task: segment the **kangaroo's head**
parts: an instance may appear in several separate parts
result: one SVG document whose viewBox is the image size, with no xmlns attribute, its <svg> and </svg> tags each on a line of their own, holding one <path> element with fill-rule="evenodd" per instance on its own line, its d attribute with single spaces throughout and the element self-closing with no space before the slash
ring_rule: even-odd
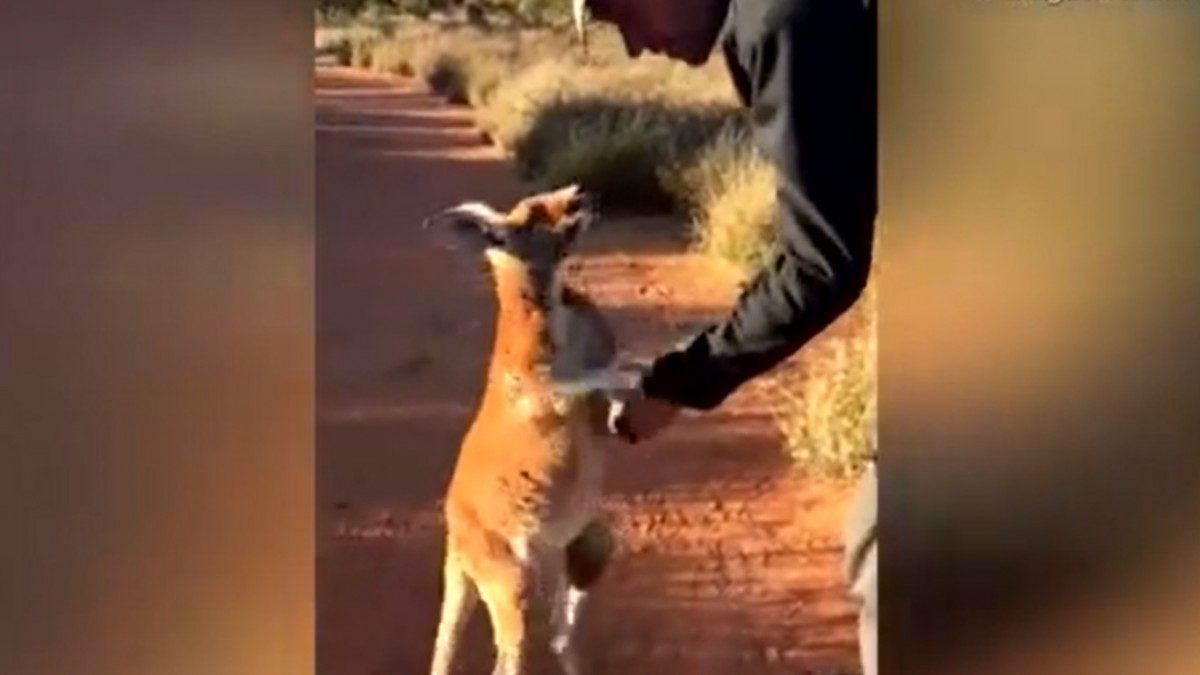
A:
<svg viewBox="0 0 1200 675">
<path fill-rule="evenodd" d="M 540 298 L 548 295 L 553 288 L 559 265 L 572 251 L 579 234 L 593 223 L 597 216 L 595 200 L 574 184 L 563 188 L 533 195 L 521 200 L 507 213 L 500 212 L 483 203 L 469 202 L 445 210 L 426 220 L 423 227 L 439 232 L 441 239 L 453 248 L 464 250 L 473 255 L 482 255 L 487 262 L 499 287 L 515 289 L 520 288 L 522 293 Z"/>
</svg>

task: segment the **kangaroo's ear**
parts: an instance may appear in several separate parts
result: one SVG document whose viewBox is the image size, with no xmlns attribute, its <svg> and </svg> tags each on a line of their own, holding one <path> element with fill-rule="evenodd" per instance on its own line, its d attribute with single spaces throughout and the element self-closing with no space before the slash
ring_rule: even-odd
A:
<svg viewBox="0 0 1200 675">
<path fill-rule="evenodd" d="M 552 224 L 555 229 L 563 231 L 587 226 L 597 213 L 598 205 L 596 196 L 583 190 L 578 184 L 571 184 L 540 196 L 535 203 L 542 211 L 546 220 Z"/>
<path fill-rule="evenodd" d="M 466 203 L 442 211 L 426 219 L 422 224 L 422 228 L 432 233 L 440 241 L 449 248 L 457 248 L 464 245 L 474 251 L 481 251 L 490 248 L 501 248 L 505 246 L 507 229 L 500 214 L 485 204 L 477 203 Z"/>
<path fill-rule="evenodd" d="M 599 217 L 598 201 L 595 195 L 583 192 L 576 188 L 569 192 L 561 204 L 561 218 L 558 225 L 558 229 L 564 240 L 565 245 L 569 247 L 574 245 L 580 234 L 592 227 Z"/>
<path fill-rule="evenodd" d="M 598 204 L 595 195 L 585 192 L 576 183 L 535 196 L 525 203 L 529 219 L 533 222 L 542 224 L 559 235 L 564 245 L 570 246 L 581 232 L 589 228 L 598 217 Z"/>
</svg>

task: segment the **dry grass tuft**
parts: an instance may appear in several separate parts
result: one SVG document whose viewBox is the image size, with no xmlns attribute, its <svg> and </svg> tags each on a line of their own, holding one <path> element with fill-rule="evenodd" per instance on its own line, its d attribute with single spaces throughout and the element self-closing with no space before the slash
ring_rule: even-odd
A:
<svg viewBox="0 0 1200 675">
<path fill-rule="evenodd" d="M 776 189 L 775 169 L 756 149 L 743 126 L 727 126 L 690 161 L 668 169 L 663 178 L 668 188 L 687 209 L 691 217 L 694 244 L 697 251 L 734 265 L 747 274 L 752 274 L 762 266 L 774 249 L 775 233 L 773 219 Z"/>
<path fill-rule="evenodd" d="M 776 413 L 776 422 L 783 438 L 785 450 L 798 470 L 808 475 L 837 479 L 849 479 L 858 475 L 875 449 L 875 428 L 877 412 L 877 306 L 875 284 L 873 280 L 849 317 L 862 322 L 847 334 L 821 338 L 806 349 L 798 372 L 781 376 L 778 382 L 781 403 Z"/>
<path fill-rule="evenodd" d="M 660 211 L 680 206 L 680 198 L 665 186 L 661 169 L 683 162 L 703 149 L 737 111 L 732 87 L 716 62 L 698 70 L 657 57 L 629 60 L 615 31 L 594 31 L 587 59 L 575 46 L 570 30 L 520 27 L 498 28 L 443 21 L 396 20 L 386 30 L 360 31 L 351 41 L 351 65 L 422 78 L 430 88 L 451 102 L 475 106 L 480 130 L 512 155 L 522 177 L 542 187 L 576 181 L 597 192 L 610 208 L 641 211 Z"/>
<path fill-rule="evenodd" d="M 685 161 L 704 147 L 727 120 L 729 111 L 724 109 L 680 105 L 654 101 L 637 102 L 601 95 L 563 97 L 538 107 L 510 148 L 518 170 L 523 177 L 544 187 L 575 182 L 600 195 L 607 208 L 643 211 L 661 211 L 675 207 L 677 202 L 660 177 L 661 168 Z"/>
<path fill-rule="evenodd" d="M 537 61 L 501 81 L 478 115 L 483 129 L 512 155 L 521 177 L 542 186 L 577 182 L 598 193 L 610 208 L 658 212 L 679 204 L 661 180 L 661 168 L 678 163 L 700 151 L 737 112 L 726 82 L 712 79 L 711 74 L 661 60 L 634 62 L 598 57 L 586 64 L 563 58 Z"/>
</svg>

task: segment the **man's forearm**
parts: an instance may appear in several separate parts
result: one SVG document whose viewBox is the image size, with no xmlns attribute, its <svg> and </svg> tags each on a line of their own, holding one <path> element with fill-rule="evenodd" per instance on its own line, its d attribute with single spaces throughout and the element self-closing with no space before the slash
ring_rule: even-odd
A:
<svg viewBox="0 0 1200 675">
<path fill-rule="evenodd" d="M 866 9 L 851 0 L 811 0 L 810 4 L 777 27 L 767 30 L 758 24 L 737 24 L 727 49 L 746 100 L 750 101 L 756 144 L 776 167 L 779 186 L 776 203 L 779 252 L 743 292 L 730 315 L 681 347 L 658 358 L 644 382 L 645 393 L 688 407 L 708 410 L 718 405 L 744 382 L 772 368 L 826 328 L 858 299 L 870 272 L 876 203 L 875 19 L 873 6 Z"/>
<path fill-rule="evenodd" d="M 860 295 L 869 273 L 870 254 L 869 246 L 844 257 L 829 272 L 806 264 L 806 258 L 788 253 L 777 254 L 769 268 L 758 275 L 743 293 L 727 318 L 697 335 L 681 348 L 663 355 L 654 364 L 644 383 L 646 393 L 690 408 L 709 409 L 716 407 L 744 382 L 774 367 L 827 327 L 851 306 Z"/>
</svg>

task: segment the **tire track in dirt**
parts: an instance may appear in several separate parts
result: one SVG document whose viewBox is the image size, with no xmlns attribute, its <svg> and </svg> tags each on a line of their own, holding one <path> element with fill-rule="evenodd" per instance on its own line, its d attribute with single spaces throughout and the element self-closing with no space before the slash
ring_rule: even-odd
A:
<svg viewBox="0 0 1200 675">
<path fill-rule="evenodd" d="M 481 269 L 433 245 L 419 231 L 420 220 L 435 210 L 467 198 L 506 204 L 524 192 L 496 150 L 482 145 L 466 110 L 443 104 L 413 83 L 320 67 L 315 78 L 317 141 L 317 662 L 319 675 L 419 675 L 427 670 L 440 590 L 441 525 L 437 506 L 476 397 L 495 310 Z M 723 675 L 747 673 L 855 672 L 853 617 L 841 583 L 838 532 L 848 490 L 801 483 L 788 475 L 767 415 L 762 387 L 753 384 L 720 411 L 683 421 L 656 442 L 630 447 L 612 442 L 607 507 L 621 537 L 621 554 L 585 612 L 580 633 L 589 673 Z M 647 354 L 721 311 L 735 292 L 732 281 L 682 251 L 675 224 L 647 219 L 605 222 L 592 233 L 571 273 L 610 313 L 621 338 L 634 353 Z M 484 612 L 472 621 L 460 673 L 490 673 L 491 650 Z"/>
</svg>

